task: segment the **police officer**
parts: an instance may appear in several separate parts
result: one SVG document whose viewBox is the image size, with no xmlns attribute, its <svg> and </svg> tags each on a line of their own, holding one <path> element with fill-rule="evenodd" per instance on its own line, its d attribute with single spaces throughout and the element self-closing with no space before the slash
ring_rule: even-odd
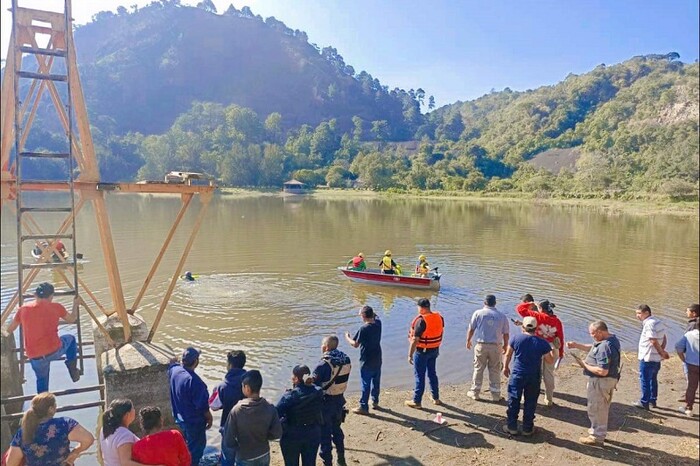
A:
<svg viewBox="0 0 700 466">
<path fill-rule="evenodd" d="M 408 357 L 408 361 L 414 367 L 415 385 L 413 399 L 405 401 L 405 405 L 412 408 L 420 409 L 425 386 L 425 376 L 427 371 L 431 392 L 433 404 L 442 405 L 439 396 L 439 387 L 436 369 L 436 360 L 439 354 L 439 348 L 442 342 L 444 326 L 444 318 L 437 312 L 432 312 L 430 308 L 430 301 L 426 298 L 422 298 L 417 301 L 419 314 L 413 319 L 409 332 L 409 339 L 410 345 Z"/>
<path fill-rule="evenodd" d="M 287 391 L 281 398 L 276 407 L 283 426 L 283 432 L 280 443 L 285 466 L 299 466 L 299 457 L 303 466 L 314 466 L 321 439 L 321 433 L 323 397 L 323 390 L 313 384 L 313 379 L 310 375 L 310 369 L 304 365 L 294 367 L 292 374 L 293 389 Z"/>
<path fill-rule="evenodd" d="M 339 466 L 346 466 L 344 443 L 344 434 L 341 427 L 345 413 L 345 399 L 343 395 L 347 387 L 351 366 L 350 358 L 344 353 L 337 349 L 339 341 L 337 336 L 333 335 L 325 337 L 322 341 L 322 360 L 313 371 L 314 383 L 324 391 L 323 404 L 322 409 L 324 422 L 321 431 L 320 457 L 322 458 L 324 466 L 332 466 L 332 445 L 335 443 Z"/>
</svg>

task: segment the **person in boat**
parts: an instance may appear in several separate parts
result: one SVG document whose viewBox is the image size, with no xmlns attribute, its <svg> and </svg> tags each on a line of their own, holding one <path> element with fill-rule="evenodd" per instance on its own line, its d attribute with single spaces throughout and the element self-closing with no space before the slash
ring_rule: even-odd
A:
<svg viewBox="0 0 700 466">
<path fill-rule="evenodd" d="M 187 270 L 183 276 L 183 280 L 188 281 L 195 281 L 195 279 L 191 272 Z"/>
<path fill-rule="evenodd" d="M 57 239 L 54 244 L 55 249 L 61 256 L 66 257 L 67 253 L 66 248 L 63 242 L 59 239 Z"/>
<path fill-rule="evenodd" d="M 48 244 L 44 242 L 38 242 L 34 244 L 36 245 L 35 246 L 32 251 L 34 255 L 38 257 L 42 255 L 42 251 Z"/>
<path fill-rule="evenodd" d="M 361 251 L 358 255 L 349 260 L 347 264 L 347 269 L 357 271 L 365 271 L 367 267 L 364 259 L 364 255 Z"/>
<path fill-rule="evenodd" d="M 420 276 L 418 277 L 424 278 L 428 277 L 430 269 L 427 259 L 425 255 L 419 255 L 419 261 L 416 266 L 415 271 L 415 276 Z"/>
<path fill-rule="evenodd" d="M 64 243 L 58 239 L 54 243 L 55 252 L 52 253 L 51 257 L 54 262 L 59 262 L 63 259 L 67 259 L 67 252 Z M 49 243 L 45 241 L 35 243 L 35 246 L 32 251 L 33 255 L 37 258 L 41 256 L 43 252 L 49 248 Z"/>
<path fill-rule="evenodd" d="M 384 256 L 380 262 L 379 265 L 381 272 L 385 274 L 396 274 L 396 275 L 400 274 L 397 264 L 393 261 L 392 257 L 392 253 L 390 250 L 386 250 Z"/>
</svg>

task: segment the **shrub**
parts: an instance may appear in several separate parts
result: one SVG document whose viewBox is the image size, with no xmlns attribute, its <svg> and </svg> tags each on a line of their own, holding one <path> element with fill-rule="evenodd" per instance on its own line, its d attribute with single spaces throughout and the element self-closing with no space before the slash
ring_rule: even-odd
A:
<svg viewBox="0 0 700 466">
<path fill-rule="evenodd" d="M 661 193 L 667 195 L 670 199 L 675 201 L 690 200 L 698 200 L 698 185 L 681 179 L 673 179 L 665 182 L 661 185 L 660 190 Z"/>
</svg>

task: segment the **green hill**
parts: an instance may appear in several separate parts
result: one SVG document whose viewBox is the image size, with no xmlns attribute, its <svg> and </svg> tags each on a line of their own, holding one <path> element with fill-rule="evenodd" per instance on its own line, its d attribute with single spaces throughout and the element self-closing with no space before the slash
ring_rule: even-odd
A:
<svg viewBox="0 0 700 466">
<path fill-rule="evenodd" d="M 490 94 L 470 102 L 461 102 L 441 108 L 431 114 L 427 125 L 420 130 L 432 138 L 447 139 L 450 149 L 465 144 L 484 159 L 500 163 L 512 169 L 522 167 L 522 162 L 538 158 L 540 154 L 559 148 L 575 148 L 580 156 L 572 169 L 559 174 L 562 182 L 575 171 L 579 190 L 656 191 L 672 179 L 676 185 L 686 183 L 686 189 L 698 184 L 698 63 L 686 64 L 677 61 L 677 54 L 640 56 L 613 66 L 600 65 L 591 72 L 578 76 L 572 74 L 559 84 L 524 92 L 501 91 Z M 529 164 L 520 174 L 533 170 Z"/>
<path fill-rule="evenodd" d="M 412 133 L 406 132 L 404 111 L 419 104 L 403 90 L 391 91 L 366 72 L 356 74 L 332 46 L 321 49 L 309 43 L 305 32 L 291 29 L 273 17 L 264 20 L 246 8 L 240 11 L 232 7 L 221 15 L 199 8 L 180 6 L 177 1 L 161 2 L 130 12 L 123 8 L 116 14 L 105 12 L 98 13 L 92 22 L 78 28 L 74 35 L 84 90 L 92 120 L 105 131 L 108 121 L 110 132 L 121 134 L 131 131 L 147 134 L 161 133 L 172 125 L 177 116 L 187 111 L 195 101 L 234 104 L 251 109 L 263 117 L 275 112 L 281 113 L 283 128 L 288 129 L 336 118 L 341 128 L 352 128 L 351 118 L 357 115 L 366 121 L 383 120 L 395 122 L 391 129 L 393 138 L 410 138 Z"/>
</svg>

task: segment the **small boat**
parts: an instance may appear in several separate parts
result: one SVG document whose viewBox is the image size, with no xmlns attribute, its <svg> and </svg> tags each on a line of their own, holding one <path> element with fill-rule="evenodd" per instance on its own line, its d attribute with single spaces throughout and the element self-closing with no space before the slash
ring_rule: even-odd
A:
<svg viewBox="0 0 700 466">
<path fill-rule="evenodd" d="M 344 275 L 353 281 L 360 283 L 387 286 L 401 287 L 436 291 L 440 289 L 440 282 L 441 274 L 437 273 L 437 268 L 433 269 L 428 277 L 424 278 L 415 276 L 384 274 L 378 269 L 368 269 L 364 271 L 349 270 L 347 267 L 337 267 Z"/>
<path fill-rule="evenodd" d="M 69 259 L 67 252 L 64 251 L 63 256 L 64 260 L 62 261 L 60 259 L 57 255 L 56 253 L 53 253 L 51 259 L 52 257 L 52 262 L 56 263 L 66 261 Z M 40 260 L 41 256 L 41 250 L 37 248 L 32 248 L 31 253 L 32 257 L 36 260 Z"/>
<path fill-rule="evenodd" d="M 54 263 L 64 262 L 70 260 L 70 256 L 67 251 L 64 250 L 62 254 L 64 259 L 62 261 L 54 251 L 51 258 Z M 41 259 L 42 249 L 38 246 L 31 249 L 31 254 L 34 259 L 38 261 Z M 83 260 L 83 253 L 76 253 L 76 259 Z M 41 246 L 44 248 L 49 247 L 46 245 Z"/>
</svg>

